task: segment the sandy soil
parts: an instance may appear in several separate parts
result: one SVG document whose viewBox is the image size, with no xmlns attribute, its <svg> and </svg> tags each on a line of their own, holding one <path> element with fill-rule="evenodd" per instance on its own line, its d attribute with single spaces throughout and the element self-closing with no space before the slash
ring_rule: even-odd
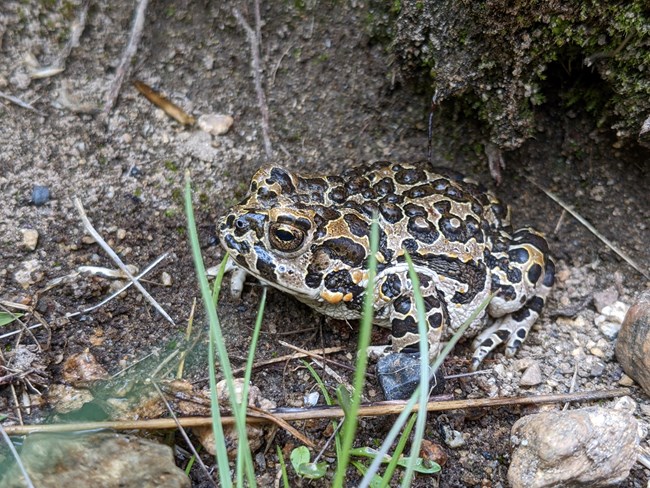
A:
<svg viewBox="0 0 650 488">
<path fill-rule="evenodd" d="M 144 375 L 181 341 L 197 287 L 187 242 L 181 196 L 185 170 L 192 174 L 198 224 L 206 265 L 217 265 L 224 254 L 215 237 L 215 219 L 244 194 L 250 177 L 265 160 L 258 109 L 250 68 L 250 54 L 244 33 L 231 14 L 235 5 L 251 20 L 244 3 L 157 1 L 150 5 L 143 38 L 131 76 L 159 89 L 191 114 L 219 113 L 231 115 L 235 122 L 228 134 L 217 137 L 178 125 L 127 84 L 108 119 L 63 109 L 62 92 L 84 104 L 101 104 L 127 38 L 133 2 L 93 2 L 84 34 L 60 75 L 40 80 L 29 80 L 28 54 L 47 66 L 62 48 L 79 2 L 4 1 L 0 10 L 0 90 L 33 103 L 40 115 L 6 102 L 0 103 L 0 299 L 32 305 L 49 327 L 21 337 L 21 345 L 42 345 L 37 354 L 46 377 L 40 389 L 61 381 L 61 363 L 69 356 L 88 348 L 111 374 L 154 352 L 159 354 L 138 365 Z M 547 233 L 558 265 L 558 282 L 542 318 L 517 358 L 506 360 L 500 352 L 486 365 L 493 369 L 486 375 L 449 383 L 448 389 L 455 397 L 565 393 L 576 371 L 576 391 L 617 387 L 623 372 L 614 357 L 614 343 L 596 327 L 593 294 L 610 288 L 625 305 L 650 284 L 528 181 L 528 176 L 563 198 L 647 270 L 650 256 L 648 223 L 650 219 L 650 152 L 633 145 L 622 145 L 579 110 L 568 114 L 552 103 L 539 115 L 537 135 L 520 149 L 505 155 L 508 167 L 498 194 L 512 205 L 514 224 L 532 224 Z M 263 2 L 262 54 L 275 161 L 298 171 L 337 172 L 356 163 L 381 159 L 426 160 L 429 97 L 402 80 L 385 46 L 371 40 L 365 23 L 369 7 L 363 2 Z M 513 421 L 532 410 L 505 408 L 489 411 L 431 416 L 426 438 L 444 444 L 440 426 L 449 425 L 463 434 L 465 445 L 448 451 L 450 458 L 440 478 L 440 486 L 504 486 L 510 452 L 509 433 Z M 307 349 L 341 344 L 348 349 L 336 359 L 351 363 L 357 334 L 344 323 L 328 321 L 281 292 L 270 291 L 258 358 L 289 353 L 276 343 L 280 338 Z M 97 303 L 113 289 L 112 280 L 84 275 L 47 291 L 50 280 L 75 272 L 80 265 L 114 266 L 98 245 L 88 241 L 71 199 L 79 197 L 96 227 L 126 262 L 143 268 L 166 251 L 171 255 L 152 274 L 147 288 L 178 324 L 172 327 L 133 290 L 96 311 L 68 320 L 64 315 Z M 480 131 L 472 119 L 450 107 L 441 107 L 434 120 L 434 162 L 455 168 L 490 184 Z M 240 302 L 224 296 L 219 310 L 234 365 L 242 365 L 261 291 L 251 282 Z M 294 363 L 258 370 L 252 379 L 265 396 L 287 406 L 301 405 L 303 396 L 316 388 L 310 375 Z M 195 327 L 202 334 L 188 361 L 187 377 L 199 384 L 206 382 L 204 315 L 198 314 Z M 373 445 L 386 431 L 392 419 L 364 419 L 358 443 Z M 542 383 L 531 387 L 520 387 L 522 372 L 532 360 L 541 366 Z M 0 385 L 0 411 L 16 420 L 12 390 Z M 34 184 L 48 187 L 52 198 L 42 207 L 30 203 Z M 635 386 L 631 395 L 641 404 L 639 419 L 650 422 L 650 400 Z M 638 466 L 623 487 L 645 487 L 650 473 Z M 459 347 L 449 369 L 455 372 L 467 370 L 468 347 Z M 22 229 L 38 230 L 38 245 L 33 252 L 23 246 Z M 274 447 L 259 468 L 272 479 L 277 469 Z M 40 421 L 48 418 L 47 405 L 24 413 L 25 421 Z M 307 426 L 308 434 L 321 441 L 325 422 Z M 5 355 L 18 346 L 15 336 L 0 341 Z M 279 432 L 273 441 L 284 447 L 294 440 Z M 367 399 L 379 399 L 377 385 L 368 385 Z M 162 271 L 172 276 L 171 287 L 160 284 Z M 18 380 L 14 387 L 19 397 L 29 389 Z M 420 478 L 413 486 L 430 486 L 430 479 Z M 202 474 L 196 469 L 191 475 L 199 487 Z M 336 387 L 336 380 L 326 376 L 327 385 Z M 375 340 L 386 336 L 376 330 Z"/>
</svg>

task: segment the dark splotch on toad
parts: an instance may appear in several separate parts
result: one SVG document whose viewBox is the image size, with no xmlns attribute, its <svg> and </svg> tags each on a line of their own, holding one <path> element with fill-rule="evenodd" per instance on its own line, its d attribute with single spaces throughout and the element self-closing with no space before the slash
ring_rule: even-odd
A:
<svg viewBox="0 0 650 488">
<path fill-rule="evenodd" d="M 261 168 L 253 177 L 248 195 L 219 221 L 218 230 L 221 242 L 236 268 L 246 271 L 265 283 L 288 293 L 322 313 L 338 319 L 356 319 L 360 317 L 368 276 L 367 263 L 372 216 L 377 214 L 380 233 L 377 274 L 372 287 L 375 324 L 391 328 L 391 353 L 410 353 L 418 350 L 418 327 L 413 290 L 404 253 L 408 251 L 414 262 L 424 300 L 431 358 L 438 354 L 441 342 L 447 340 L 491 293 L 495 293 L 486 310 L 472 322 L 467 333 L 474 337 L 472 365 L 475 369 L 492 349 L 505 342 L 505 355 L 512 356 L 522 344 L 541 311 L 554 280 L 554 267 L 545 238 L 532 228 L 511 229 L 508 207 L 481 186 L 451 170 L 412 164 L 378 162 L 371 165 L 352 168 L 334 176 L 298 175 L 278 166 Z"/>
</svg>

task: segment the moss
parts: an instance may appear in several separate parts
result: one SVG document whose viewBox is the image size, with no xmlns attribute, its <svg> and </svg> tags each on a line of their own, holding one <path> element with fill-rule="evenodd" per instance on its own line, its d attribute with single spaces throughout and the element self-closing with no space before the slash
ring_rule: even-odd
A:
<svg viewBox="0 0 650 488">
<path fill-rule="evenodd" d="M 483 0 L 474 2 L 457 2 L 453 0 L 401 0 L 399 5 L 384 3 L 384 13 L 390 20 L 386 29 L 379 2 L 370 5 L 373 17 L 391 40 L 390 45 L 404 72 L 414 78 L 426 79 L 441 100 L 455 96 L 466 102 L 490 128 L 490 141 L 504 148 L 516 147 L 532 134 L 534 108 L 552 99 L 571 107 L 583 107 L 623 138 L 636 137 L 650 110 L 650 15 L 646 0 L 633 0 L 624 3 L 590 0 L 584 2 Z"/>
</svg>

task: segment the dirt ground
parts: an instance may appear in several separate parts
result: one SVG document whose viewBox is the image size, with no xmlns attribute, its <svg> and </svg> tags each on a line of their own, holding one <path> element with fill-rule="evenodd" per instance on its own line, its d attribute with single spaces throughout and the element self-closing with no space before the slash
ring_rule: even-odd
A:
<svg viewBox="0 0 650 488">
<path fill-rule="evenodd" d="M 132 76 L 158 89 L 191 114 L 222 113 L 234 117 L 233 129 L 219 137 L 179 125 L 142 97 L 130 83 L 124 86 L 118 103 L 106 121 L 97 116 L 70 112 L 61 102 L 62 92 L 84 104 L 100 106 L 115 70 L 130 29 L 133 1 L 93 2 L 79 47 L 73 50 L 63 73 L 40 80 L 29 80 L 29 56 L 46 66 L 61 51 L 80 2 L 4 1 L 0 7 L 0 90 L 33 103 L 41 115 L 2 101 L 0 108 L 0 300 L 30 304 L 48 326 L 20 336 L 20 345 L 41 345 L 36 354 L 44 375 L 39 391 L 61 382 L 61 366 L 67 357 L 88 349 L 111 375 L 155 352 L 137 368 L 146 375 L 182 340 L 193 300 L 199 295 L 187 240 L 181 196 L 185 170 L 191 171 L 197 220 L 206 266 L 218 265 L 224 253 L 216 241 L 215 220 L 245 193 L 251 175 L 265 161 L 258 108 L 250 68 L 250 50 L 244 33 L 231 13 L 235 6 L 252 22 L 253 16 L 244 2 L 152 1 Z M 558 269 L 558 281 L 541 320 L 517 357 L 507 360 L 500 351 L 486 365 L 492 369 L 485 375 L 449 382 L 448 392 L 458 397 L 567 393 L 577 369 L 575 391 L 617 388 L 623 372 L 614 357 L 614 343 L 595 324 L 594 294 L 612 287 L 619 300 L 628 305 L 649 283 L 528 181 L 528 176 L 566 201 L 647 270 L 649 261 L 650 151 L 621 142 L 578 109 L 568 113 L 552 100 L 538 118 L 538 133 L 519 150 L 505 154 L 507 169 L 497 194 L 511 204 L 514 224 L 532 224 L 547 234 Z M 355 163 L 383 159 L 410 161 L 426 160 L 429 95 L 402 80 L 386 47 L 368 36 L 366 1 L 309 2 L 262 2 L 262 54 L 275 160 L 291 169 L 313 172 L 339 172 Z M 465 445 L 447 451 L 450 457 L 439 478 L 440 487 L 507 486 L 511 424 L 534 409 L 504 408 L 489 411 L 430 415 L 426 438 L 443 444 L 443 425 L 461 431 Z M 277 343 L 283 339 L 305 349 L 344 345 L 347 352 L 336 359 L 352 363 L 357 332 L 346 324 L 327 320 L 285 294 L 270 290 L 258 356 L 260 360 L 289 353 Z M 98 245 L 88 240 L 71 199 L 81 199 L 93 224 L 126 262 L 142 268 L 167 251 L 170 255 L 151 275 L 146 287 L 178 324 L 172 327 L 133 290 L 93 312 L 69 319 L 64 316 L 99 302 L 114 289 L 111 279 L 85 275 L 47 290 L 50 281 L 74 272 L 82 265 L 115 267 Z M 470 117 L 445 106 L 435 115 L 433 136 L 434 162 L 461 170 L 491 185 L 479 129 Z M 219 311 L 234 366 L 242 366 L 262 290 L 252 281 L 239 302 L 224 294 Z M 252 379 L 265 396 L 284 406 L 299 406 L 316 385 L 308 373 L 294 362 L 257 370 Z M 199 339 L 188 360 L 186 377 L 200 385 L 207 383 L 206 336 L 202 312 L 194 321 Z M 13 389 L 0 384 L 0 412 L 17 422 L 14 397 L 37 396 L 24 382 L 16 381 Z M 362 419 L 359 445 L 372 445 L 386 433 L 393 419 Z M 531 387 L 519 386 L 523 370 L 531 360 L 541 365 L 542 383 Z M 257 460 L 260 473 L 273 480 L 278 469 L 274 446 Z M 454 350 L 450 371 L 467 371 L 469 352 L 466 344 Z M 637 464 L 623 487 L 646 487 L 650 473 Z M 639 419 L 650 423 L 650 400 L 634 385 L 631 396 L 640 404 Z M 23 411 L 24 422 L 48 421 L 47 403 Z M 48 186 L 52 198 L 42 207 L 31 204 L 33 185 Z M 33 252 L 23 246 L 22 229 L 38 230 L 38 245 Z M 326 423 L 297 426 L 321 442 Z M 3 355 L 19 346 L 15 336 L 0 340 Z M 282 447 L 296 441 L 280 431 L 273 441 Z M 380 400 L 376 383 L 368 385 L 367 400 Z M 430 478 L 420 477 L 413 486 L 431 486 Z M 162 271 L 171 275 L 171 286 L 162 286 Z M 191 472 L 196 487 L 201 485 L 201 471 Z M 25 318 L 30 326 L 38 321 L 32 313 Z M 0 334 L 16 329 L 14 324 L 0 329 Z M 373 339 L 385 339 L 385 333 L 377 330 Z M 329 386 L 336 387 L 334 378 L 324 377 Z"/>
</svg>

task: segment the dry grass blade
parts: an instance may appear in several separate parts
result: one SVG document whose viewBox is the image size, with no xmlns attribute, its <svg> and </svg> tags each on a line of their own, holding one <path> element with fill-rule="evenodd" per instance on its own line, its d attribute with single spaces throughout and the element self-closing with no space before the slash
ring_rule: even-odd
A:
<svg viewBox="0 0 650 488">
<path fill-rule="evenodd" d="M 568 212 L 594 235 L 600 240 L 621 258 L 647 279 L 650 280 L 650 273 L 642 268 L 631 258 L 626 254 L 615 244 L 599 232 L 596 228 L 569 205 L 560 199 L 559 197 L 538 184 L 530 178 L 527 178 L 530 182 L 542 191 L 551 199 Z"/>
<path fill-rule="evenodd" d="M 315 354 L 311 351 L 305 351 L 281 356 L 267 360 L 257 362 L 253 364 L 252 368 L 257 369 L 261 367 L 284 362 L 289 360 L 307 357 L 317 357 L 320 359 L 324 359 L 317 354 Z M 346 350 L 346 347 L 342 346 L 336 346 L 323 349 L 318 349 L 318 353 L 322 355 L 336 353 Z M 238 374 L 244 371 L 245 367 L 233 369 L 233 374 Z M 279 341 L 280 343 L 284 345 L 283 341 Z"/>
<path fill-rule="evenodd" d="M 25 479 L 25 484 L 30 488 L 35 488 L 14 446 L 4 428 L 0 424 L 0 434 L 14 457 L 19 468 L 22 474 Z"/>
<path fill-rule="evenodd" d="M 202 460 L 182 425 L 178 421 L 178 419 L 166 398 L 156 382 L 152 380 L 152 384 L 156 390 L 159 396 L 165 405 L 169 413 L 176 424 L 180 432 L 188 447 L 194 456 L 210 483 L 211 486 L 217 486 L 213 479 L 209 470 Z"/>
<path fill-rule="evenodd" d="M 132 281 L 127 284 L 121 288 L 99 303 L 93 306 L 87 308 L 81 311 L 72 313 L 67 313 L 65 317 L 69 318 L 90 312 L 102 306 L 118 296 L 132 285 L 135 283 Z M 134 278 L 136 281 L 143 277 L 148 273 L 164 259 L 170 254 L 168 253 L 164 253 Z"/>
<path fill-rule="evenodd" d="M 160 314 L 173 325 L 175 325 L 173 320 L 131 273 L 123 262 L 104 240 L 92 225 L 87 216 L 79 198 L 75 197 L 74 200 L 74 204 L 79 213 L 85 228 L 101 247 L 106 251 L 109 256 L 125 274 L 134 285 Z"/>
<path fill-rule="evenodd" d="M 12 103 L 35 113 L 39 115 L 44 116 L 45 114 L 41 111 L 35 108 L 29 103 L 25 102 L 18 98 L 0 91 L 0 97 L 7 100 Z"/>
<path fill-rule="evenodd" d="M 251 417 L 258 417 L 266 419 L 291 434 L 303 444 L 312 448 L 316 447 L 315 443 L 305 436 L 292 426 L 284 419 L 273 414 L 257 408 L 249 406 L 248 409 Z"/>
<path fill-rule="evenodd" d="M 180 107 L 172 102 L 164 96 L 154 90 L 142 81 L 136 80 L 132 82 L 133 84 L 143 96 L 144 96 L 152 103 L 163 110 L 167 115 L 184 125 L 191 125 L 195 124 L 196 120 L 194 117 L 188 114 Z"/>
<path fill-rule="evenodd" d="M 427 403 L 427 411 L 433 412 L 477 408 L 491 408 L 505 406 L 519 406 L 584 401 L 596 401 L 629 395 L 631 390 L 624 388 L 609 390 L 602 390 L 569 394 L 490 398 L 431 402 Z M 63 424 L 18 425 L 4 427 L 8 435 L 25 435 L 36 432 L 72 432 L 86 430 L 104 429 L 127 430 L 135 429 L 146 430 L 176 429 L 176 422 L 171 419 L 153 419 L 147 420 L 96 422 L 87 422 Z M 287 421 L 300 421 L 313 419 L 336 418 L 344 417 L 344 411 L 339 407 L 314 407 L 316 408 L 299 409 L 286 412 L 278 409 L 270 412 L 274 417 Z M 402 401 L 367 404 L 360 406 L 358 417 L 368 417 L 400 414 L 407 402 Z M 211 424 L 211 417 L 182 417 L 177 420 L 184 427 L 206 426 Z M 247 423 L 255 424 L 272 422 L 270 419 L 257 416 L 247 416 Z M 234 425 L 236 419 L 232 416 L 224 416 L 221 420 L 222 425 Z"/>
</svg>

